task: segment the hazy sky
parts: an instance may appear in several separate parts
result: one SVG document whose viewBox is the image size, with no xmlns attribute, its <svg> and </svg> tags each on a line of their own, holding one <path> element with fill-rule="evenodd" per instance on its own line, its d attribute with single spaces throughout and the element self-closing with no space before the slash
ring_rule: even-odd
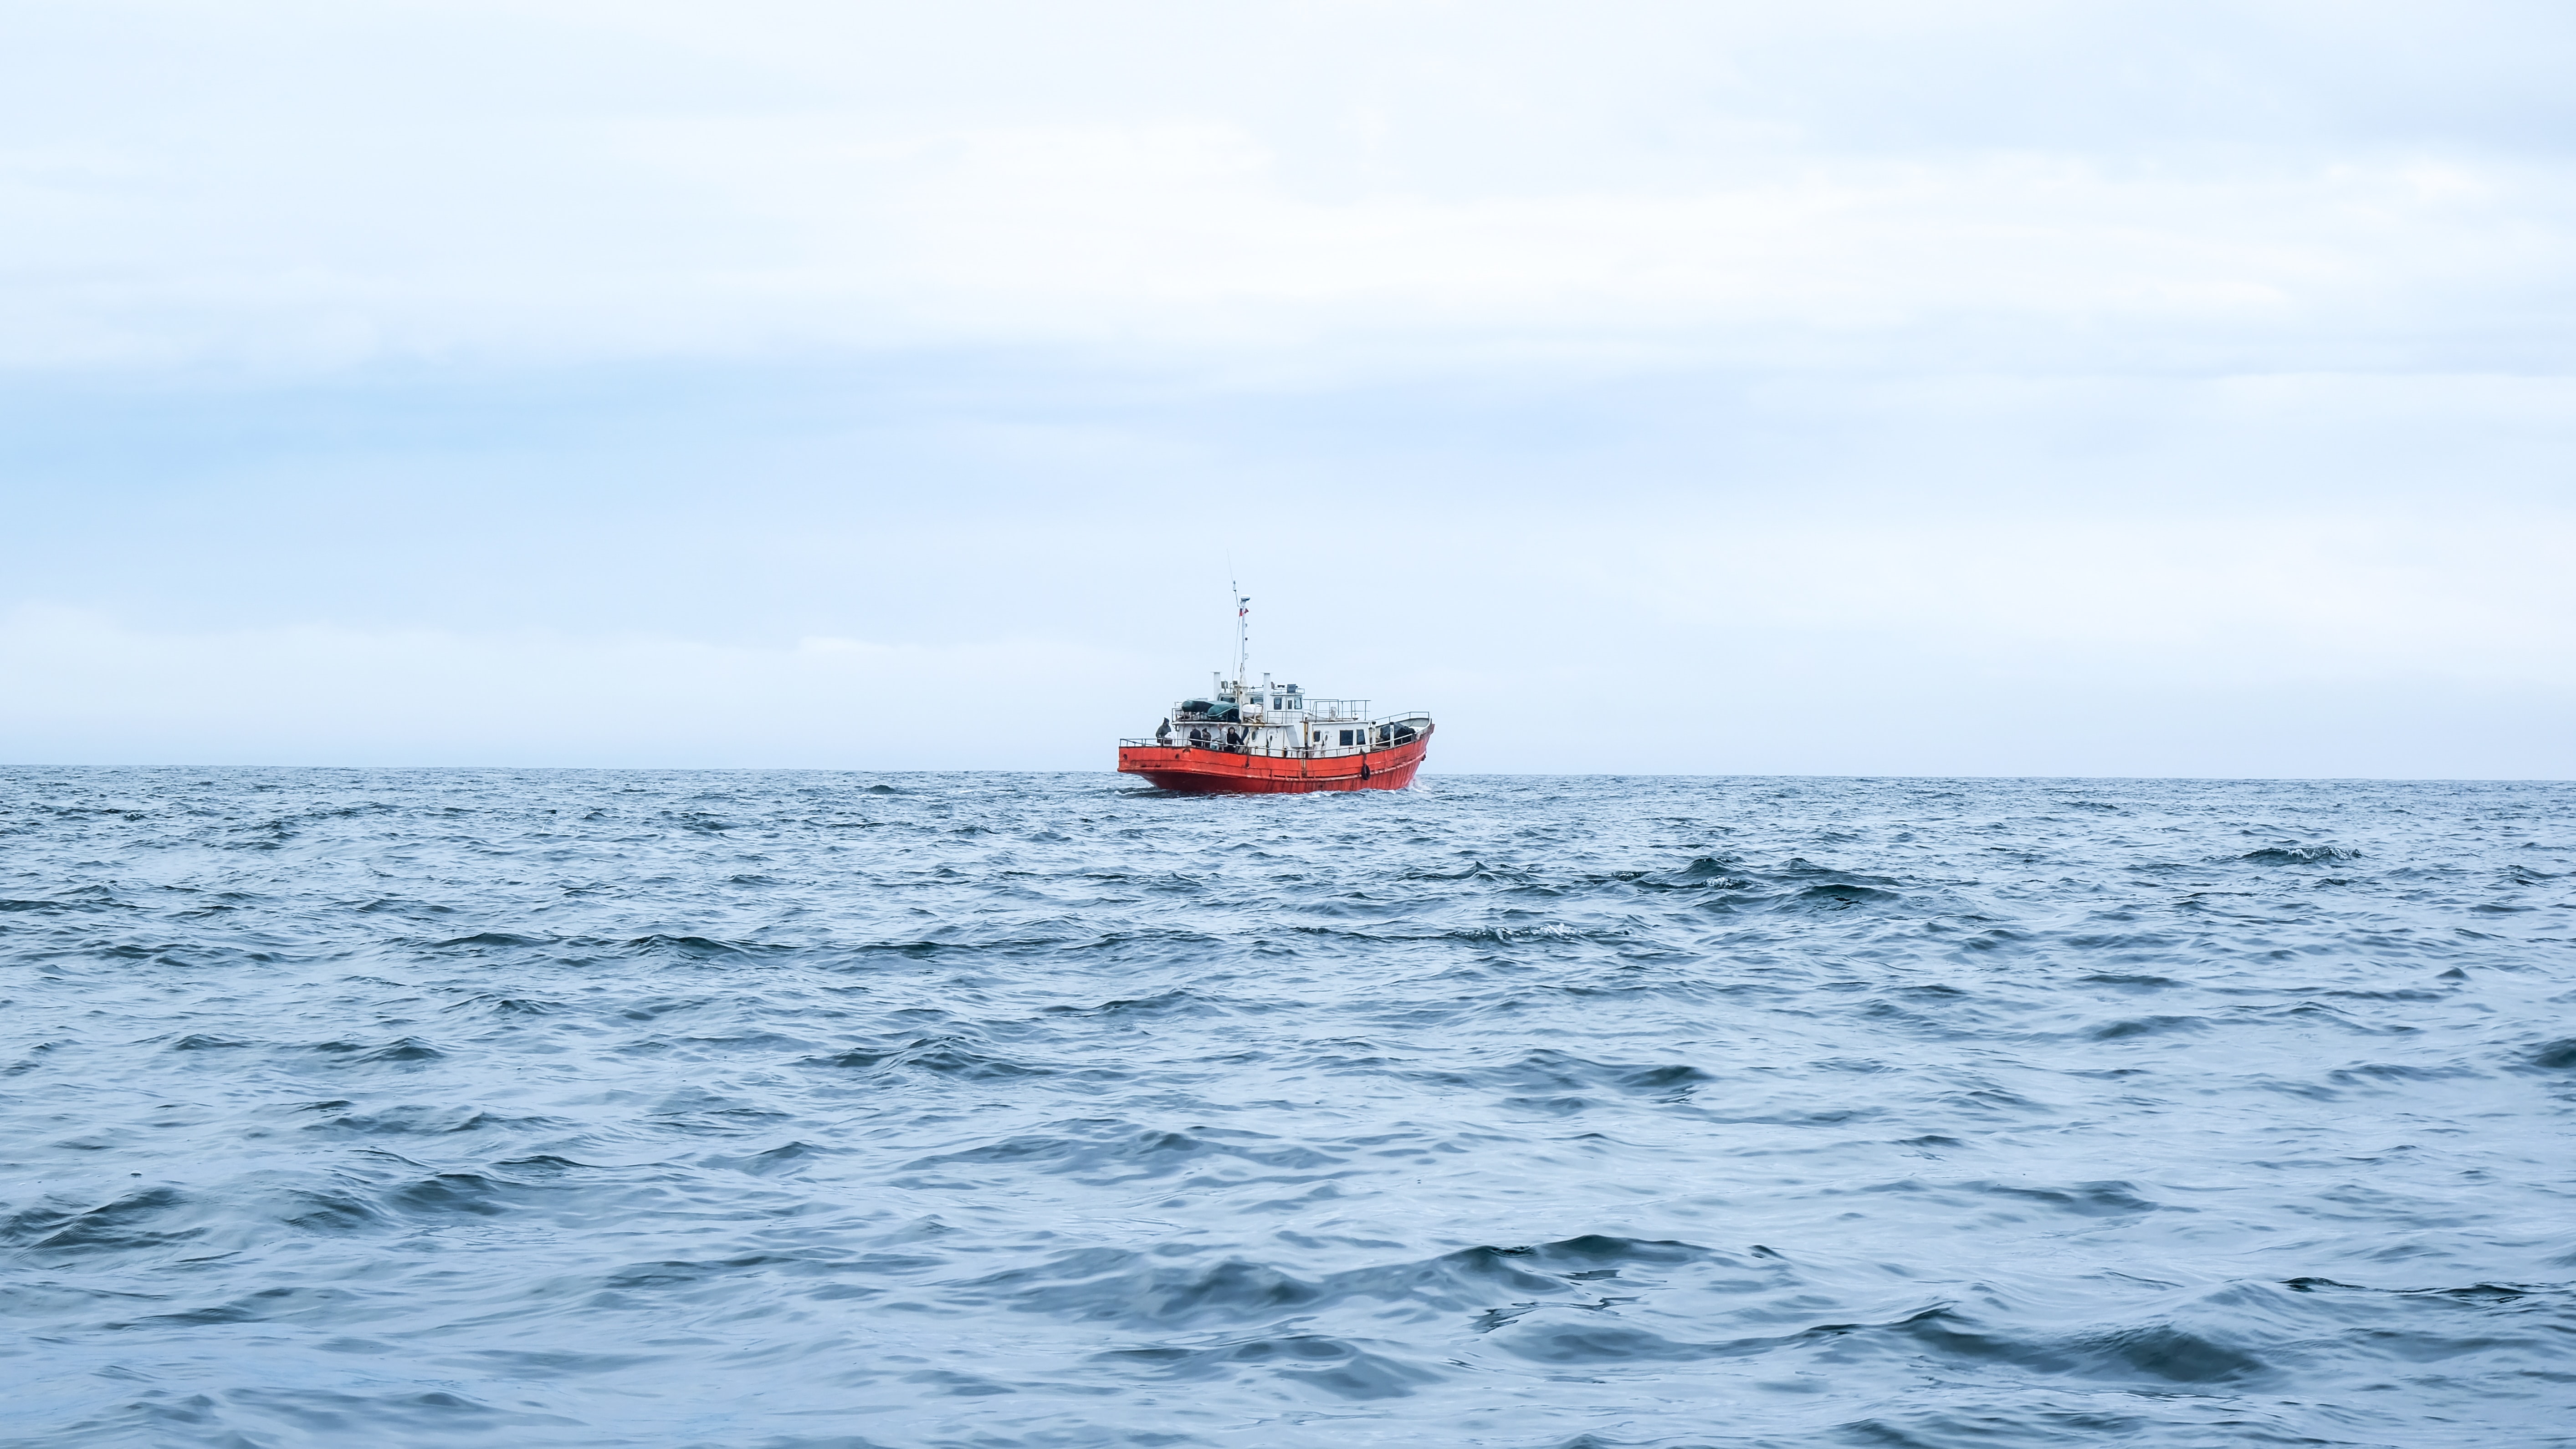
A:
<svg viewBox="0 0 2576 1449">
<path fill-rule="evenodd" d="M 1228 566 L 1255 598 L 1254 668 L 1440 717 L 1434 771 L 2576 776 L 2576 7 L 2537 4 L 1481 4 L 209 3 L 20 0 L 0 29 L 0 762 L 1098 767 L 1229 654 Z"/>
</svg>

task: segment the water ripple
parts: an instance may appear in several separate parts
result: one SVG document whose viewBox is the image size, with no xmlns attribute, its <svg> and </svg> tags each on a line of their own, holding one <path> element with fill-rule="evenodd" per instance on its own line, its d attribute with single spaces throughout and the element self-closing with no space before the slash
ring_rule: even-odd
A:
<svg viewBox="0 0 2576 1449">
<path fill-rule="evenodd" d="M 0 771 L 0 1307 L 0 1445 L 669 1446 L 1498 1445 L 2576 1444 L 2576 787 L 2545 785 L 1435 778 L 1401 794 L 1242 800 L 1168 798 L 1107 776 L 478 771 Z"/>
</svg>

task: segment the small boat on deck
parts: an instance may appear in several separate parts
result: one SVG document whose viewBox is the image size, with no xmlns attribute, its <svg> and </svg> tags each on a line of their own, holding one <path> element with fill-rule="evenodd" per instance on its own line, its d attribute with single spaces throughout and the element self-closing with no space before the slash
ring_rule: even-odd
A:
<svg viewBox="0 0 2576 1449">
<path fill-rule="evenodd" d="M 1149 738 L 1120 740 L 1118 771 L 1140 775 L 1160 789 L 1197 793 L 1280 793 L 1403 788 L 1411 783 L 1426 754 L 1434 723 L 1427 713 L 1411 711 L 1381 717 L 1372 715 L 1369 701 L 1312 697 L 1296 684 L 1275 684 L 1267 673 L 1251 684 L 1245 671 L 1248 599 L 1237 597 L 1238 667 L 1233 680 L 1217 679 L 1209 695 L 1176 702 Z"/>
</svg>

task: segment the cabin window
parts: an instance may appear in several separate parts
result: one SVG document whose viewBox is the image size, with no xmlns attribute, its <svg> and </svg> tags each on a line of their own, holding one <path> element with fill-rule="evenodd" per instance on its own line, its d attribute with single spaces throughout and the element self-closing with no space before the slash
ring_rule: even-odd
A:
<svg viewBox="0 0 2576 1449">
<path fill-rule="evenodd" d="M 1354 731 L 1346 729 L 1339 731 L 1339 745 L 1348 746 L 1355 744 Z"/>
</svg>

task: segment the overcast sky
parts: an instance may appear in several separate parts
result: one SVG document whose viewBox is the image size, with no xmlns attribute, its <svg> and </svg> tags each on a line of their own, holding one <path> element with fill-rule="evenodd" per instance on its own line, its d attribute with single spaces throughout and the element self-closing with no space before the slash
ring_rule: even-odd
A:
<svg viewBox="0 0 2576 1449">
<path fill-rule="evenodd" d="M 1433 771 L 2571 777 L 2576 758 L 2576 7 L 2533 4 L 1150 4 L 20 2 L 0 28 L 0 762 L 1100 768 L 1229 654 L 1228 568 L 1255 599 L 1254 669 L 1439 716 Z"/>
</svg>

